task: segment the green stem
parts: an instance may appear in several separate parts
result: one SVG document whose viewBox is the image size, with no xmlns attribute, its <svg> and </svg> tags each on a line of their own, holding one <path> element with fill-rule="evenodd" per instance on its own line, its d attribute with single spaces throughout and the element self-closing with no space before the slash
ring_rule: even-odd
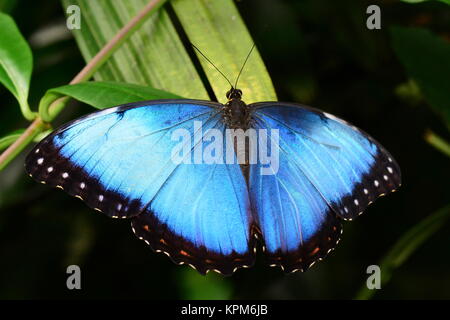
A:
<svg viewBox="0 0 450 320">
<path fill-rule="evenodd" d="M 39 103 L 39 114 L 42 119 L 47 122 L 51 122 L 54 117 L 55 116 L 62 110 L 67 102 L 68 99 L 63 100 L 58 103 L 58 109 L 56 106 L 56 100 L 62 97 L 59 95 L 51 93 L 46 93 L 41 99 Z M 50 106 L 52 106 L 52 110 L 50 112 Z"/>
<path fill-rule="evenodd" d="M 105 62 L 135 30 L 139 28 L 151 14 L 157 10 L 167 0 L 152 0 L 113 37 L 93 58 L 75 77 L 69 84 L 73 84 L 88 80 Z M 0 171 L 4 169 L 36 136 L 48 127 L 46 123 L 54 119 L 64 107 L 69 99 L 68 97 L 56 98 L 51 102 L 47 101 L 47 106 L 44 105 L 40 106 L 40 116 L 34 120 L 23 134 L 0 155 Z"/>
<path fill-rule="evenodd" d="M 0 171 L 4 169 L 10 161 L 16 157 L 41 131 L 47 127 L 47 126 L 39 117 L 34 120 L 21 136 L 3 152 L 0 156 Z"/>
<path fill-rule="evenodd" d="M 450 144 L 430 130 L 428 130 L 425 134 L 425 140 L 431 145 L 446 155 L 450 157 Z"/>
<path fill-rule="evenodd" d="M 381 261 L 379 265 L 381 272 L 381 288 L 384 288 L 385 286 L 390 280 L 396 268 L 400 267 L 412 254 L 415 250 L 434 234 L 439 228 L 443 226 L 446 220 L 450 218 L 450 205 L 447 205 L 424 219 L 419 223 L 405 233 L 394 245 Z M 368 288 L 365 282 L 354 299 L 361 300 L 366 300 L 371 298 L 378 290 Z"/>
<path fill-rule="evenodd" d="M 32 111 L 29 106 L 28 101 L 24 101 L 19 103 L 22 114 L 25 118 L 26 120 L 31 121 L 32 121 L 38 117 L 38 113 Z"/>
</svg>

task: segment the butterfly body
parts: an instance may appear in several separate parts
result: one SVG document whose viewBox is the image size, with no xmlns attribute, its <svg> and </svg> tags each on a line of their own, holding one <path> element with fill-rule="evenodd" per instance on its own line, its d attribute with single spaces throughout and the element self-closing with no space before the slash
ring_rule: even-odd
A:
<svg viewBox="0 0 450 320">
<path fill-rule="evenodd" d="M 227 93 L 227 97 L 229 100 L 223 107 L 224 120 L 229 128 L 234 129 L 240 129 L 245 130 L 250 127 L 251 115 L 251 109 L 241 99 L 242 92 L 238 89 L 233 88 Z"/>
<path fill-rule="evenodd" d="M 370 136 L 339 118 L 302 105 L 276 102 L 264 102 L 247 105 L 241 99 L 242 91 L 233 88 L 227 93 L 228 103 L 223 105 L 215 102 L 192 100 L 164 100 L 133 103 L 97 112 L 66 124 L 44 139 L 31 151 L 26 160 L 26 170 L 35 180 L 63 189 L 71 195 L 82 199 L 91 207 L 111 217 L 130 219 L 134 233 L 154 250 L 166 253 L 178 264 L 189 264 L 203 274 L 211 269 L 229 275 L 240 267 L 248 267 L 253 264 L 258 246 L 264 250 L 270 265 L 280 266 L 286 271 L 305 270 L 315 262 L 324 258 L 338 243 L 342 229 L 341 220 L 354 218 L 378 197 L 399 188 L 401 181 L 399 167 L 388 152 Z M 254 129 L 257 145 L 257 161 L 239 162 L 236 141 L 233 145 L 234 151 L 230 157 L 224 137 L 235 129 L 247 132 Z M 197 155 L 209 156 L 211 161 L 198 161 Z M 251 143 L 245 142 L 246 154 Z M 269 148 L 263 153 L 265 144 Z"/>
</svg>

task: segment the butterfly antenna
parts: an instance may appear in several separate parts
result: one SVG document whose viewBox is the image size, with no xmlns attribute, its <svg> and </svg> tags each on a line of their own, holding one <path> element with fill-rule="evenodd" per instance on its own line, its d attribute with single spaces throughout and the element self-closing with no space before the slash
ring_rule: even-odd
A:
<svg viewBox="0 0 450 320">
<path fill-rule="evenodd" d="M 233 89 L 233 86 L 229 79 L 216 67 L 208 57 L 201 52 L 199 48 L 198 48 L 193 44 L 191 42 L 192 47 L 200 53 L 203 57 L 208 62 L 224 77 Z"/>
<path fill-rule="evenodd" d="M 255 47 L 255 44 L 253 44 L 243 64 L 240 70 L 236 80 L 234 88 L 237 88 L 237 85 L 241 74 L 251 54 Z"/>
</svg>

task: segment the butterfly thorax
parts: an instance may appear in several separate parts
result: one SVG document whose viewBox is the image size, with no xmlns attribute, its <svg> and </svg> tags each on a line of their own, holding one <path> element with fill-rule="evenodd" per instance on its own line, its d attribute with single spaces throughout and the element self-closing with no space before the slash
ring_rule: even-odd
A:
<svg viewBox="0 0 450 320">
<path fill-rule="evenodd" d="M 249 128 L 251 116 L 249 107 L 247 106 L 245 102 L 241 100 L 242 93 L 241 90 L 232 88 L 227 93 L 228 102 L 224 105 L 223 110 L 224 119 L 229 128 L 234 129 L 241 129 L 245 130 Z"/>
</svg>

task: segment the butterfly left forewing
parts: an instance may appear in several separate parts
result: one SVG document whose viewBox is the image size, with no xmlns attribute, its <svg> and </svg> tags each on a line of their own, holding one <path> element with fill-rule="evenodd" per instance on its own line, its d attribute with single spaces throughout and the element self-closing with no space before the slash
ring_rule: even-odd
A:
<svg viewBox="0 0 450 320">
<path fill-rule="evenodd" d="M 163 102 L 145 102 L 113 108 L 97 112 L 74 121 L 58 129 L 39 143 L 28 155 L 25 165 L 26 171 L 36 180 L 54 187 L 59 187 L 71 195 L 80 198 L 93 208 L 115 218 L 124 218 L 137 215 L 142 211 L 174 168 L 174 164 L 170 161 L 171 147 L 178 142 L 170 140 L 172 132 L 180 128 L 192 129 L 192 122 L 186 122 L 187 118 L 205 121 L 218 112 L 210 106 L 190 103 L 183 100 L 173 103 L 169 101 Z"/>
</svg>

